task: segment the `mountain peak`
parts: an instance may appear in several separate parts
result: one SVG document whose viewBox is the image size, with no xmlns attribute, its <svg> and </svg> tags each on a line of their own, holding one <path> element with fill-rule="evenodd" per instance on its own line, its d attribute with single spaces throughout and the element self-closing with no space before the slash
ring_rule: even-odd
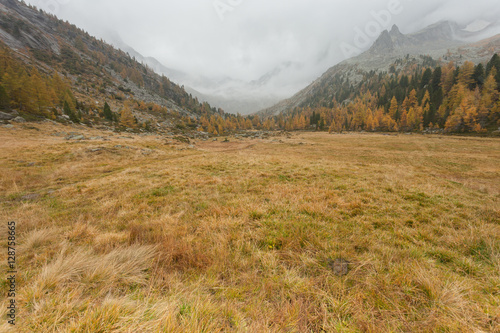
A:
<svg viewBox="0 0 500 333">
<path fill-rule="evenodd" d="M 407 36 L 401 33 L 397 25 L 393 25 L 390 31 L 384 30 L 376 41 L 370 49 L 370 53 L 382 54 L 386 54 L 392 52 L 397 48 L 402 48 L 412 43 Z"/>
<path fill-rule="evenodd" d="M 402 35 L 398 26 L 394 24 L 390 32 L 391 37 L 392 36 L 396 35 L 397 36 Z"/>
<path fill-rule="evenodd" d="M 370 49 L 369 52 L 374 53 L 378 53 L 378 54 L 390 52 L 394 49 L 394 43 L 392 33 L 392 29 L 390 34 L 387 30 L 384 30 L 376 41 Z"/>
<path fill-rule="evenodd" d="M 451 45 L 456 44 L 458 25 L 455 23 L 448 21 L 440 21 L 418 32 L 407 35 L 400 32 L 398 25 L 393 25 L 390 31 L 384 30 L 371 48 L 369 52 L 377 54 L 388 54 L 397 51 L 401 53 L 412 53 L 414 49 L 422 48 L 424 45 L 428 48 L 441 48 L 444 43 Z"/>
</svg>

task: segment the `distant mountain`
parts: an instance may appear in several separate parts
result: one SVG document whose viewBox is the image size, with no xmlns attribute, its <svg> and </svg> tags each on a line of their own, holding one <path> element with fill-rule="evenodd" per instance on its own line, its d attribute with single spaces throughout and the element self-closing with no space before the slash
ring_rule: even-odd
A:
<svg viewBox="0 0 500 333">
<path fill-rule="evenodd" d="M 185 90 L 201 102 L 207 102 L 212 105 L 216 105 L 229 113 L 247 115 L 273 105 L 282 99 L 285 96 L 281 94 L 277 95 L 269 94 L 266 86 L 275 76 L 279 75 L 282 69 L 281 66 L 276 68 L 259 79 L 251 82 L 246 82 L 228 77 L 223 77 L 215 79 L 206 77 L 199 75 L 193 76 L 182 71 L 170 68 L 166 66 L 154 57 L 148 57 L 144 56 L 122 40 L 118 33 L 114 32 L 107 32 L 105 39 L 116 47 L 126 52 L 140 62 L 146 65 L 157 73 L 168 77 L 174 82 L 180 85 L 184 86 Z"/>
<path fill-rule="evenodd" d="M 137 51 L 132 47 L 123 41 L 119 34 L 114 31 L 109 31 L 104 34 L 106 41 L 115 47 L 127 53 L 132 57 L 136 59 L 137 61 L 146 65 L 153 70 L 158 74 L 163 75 L 167 77 L 174 82 L 182 86 L 184 80 L 185 81 L 189 79 L 189 75 L 181 71 L 170 68 L 166 66 L 159 61 L 153 57 L 147 57 L 143 55 Z"/>
<path fill-rule="evenodd" d="M 331 68 L 318 79 L 289 99 L 284 100 L 269 108 L 260 111 L 259 114 L 263 116 L 276 115 L 293 109 L 297 107 L 307 106 L 307 100 L 316 99 L 315 94 L 325 94 L 324 87 L 328 87 L 328 91 L 333 97 L 335 89 L 335 78 L 341 76 L 347 78 L 351 84 L 358 84 L 367 72 L 388 72 L 397 60 L 409 56 L 418 57 L 421 65 L 427 58 L 419 56 L 431 57 L 436 60 L 441 59 L 449 61 L 454 61 L 459 64 L 467 60 L 477 63 L 488 61 L 492 55 L 500 51 L 500 35 L 479 41 L 485 36 L 499 30 L 499 23 L 488 23 L 477 26 L 473 24 L 465 27 L 460 26 L 454 22 L 442 21 L 415 33 L 405 35 L 394 25 L 390 31 L 384 30 L 370 49 L 356 57 L 346 60 Z"/>
</svg>

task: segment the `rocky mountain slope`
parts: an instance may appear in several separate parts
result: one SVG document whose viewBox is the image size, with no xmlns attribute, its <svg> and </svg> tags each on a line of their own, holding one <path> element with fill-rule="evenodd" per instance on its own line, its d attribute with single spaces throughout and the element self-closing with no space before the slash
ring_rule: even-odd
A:
<svg viewBox="0 0 500 333">
<path fill-rule="evenodd" d="M 166 66 L 157 59 L 153 57 L 146 57 L 129 45 L 125 43 L 118 33 L 111 31 L 104 34 L 106 40 L 116 47 L 126 52 L 158 73 L 166 76 L 179 85 L 184 86 L 185 90 L 200 101 L 207 102 L 212 105 L 216 105 L 229 113 L 247 115 L 258 111 L 264 108 L 272 106 L 287 96 L 287 92 L 292 91 L 297 88 L 283 87 L 280 80 L 280 76 L 286 76 L 289 71 L 299 70 L 298 65 L 291 62 L 287 62 L 280 64 L 257 79 L 250 81 L 239 80 L 234 78 L 225 76 L 216 78 L 209 78 L 202 75 L 192 75 L 180 70 L 174 69 Z M 277 85 L 280 89 L 275 89 Z"/>
<path fill-rule="evenodd" d="M 64 101 L 90 122 L 93 115 L 101 113 L 105 102 L 109 103 L 113 112 L 117 114 L 128 104 L 138 125 L 150 126 L 163 130 L 174 129 L 188 118 L 195 122 L 204 116 L 223 115 L 222 110 L 218 110 L 205 103 L 201 103 L 181 87 L 170 81 L 167 77 L 156 74 L 151 68 L 141 63 L 131 55 L 89 35 L 68 22 L 64 22 L 51 15 L 16 0 L 0 0 L 0 43 L 5 51 L 3 56 L 16 65 L 16 80 L 34 84 L 32 78 L 39 73 L 49 90 L 59 95 L 56 87 L 52 87 L 52 82 L 56 76 L 67 82 L 71 88 L 70 96 L 63 100 L 59 99 L 56 103 L 45 103 L 35 110 L 27 108 L 27 103 L 14 103 L 14 107 L 24 113 L 51 117 L 61 117 Z M 1 79 L 6 82 L 0 82 L 13 96 L 12 89 L 5 80 L 5 73 L 1 72 Z M 2 70 L 9 71 L 10 67 Z"/>
<path fill-rule="evenodd" d="M 284 100 L 269 108 L 262 110 L 258 114 L 264 117 L 274 115 L 300 107 L 306 106 L 307 100 L 314 99 L 315 94 L 322 90 L 321 87 L 330 86 L 332 91 L 335 90 L 335 78 L 339 76 L 348 80 L 351 84 L 355 85 L 361 81 L 366 73 L 373 71 L 377 73 L 390 71 L 395 62 L 406 57 L 413 57 L 422 65 L 430 57 L 435 60 L 441 59 L 447 62 L 452 61 L 458 65 L 468 60 L 474 63 L 485 63 L 496 53 L 500 51 L 500 35 L 474 42 L 470 42 L 484 35 L 484 30 L 477 32 L 471 32 L 453 22 L 443 21 L 428 27 L 416 33 L 406 35 L 401 33 L 398 27 L 394 26 L 390 31 L 384 31 L 369 50 L 356 57 L 344 61 L 330 69 L 310 85 L 289 99 Z"/>
</svg>

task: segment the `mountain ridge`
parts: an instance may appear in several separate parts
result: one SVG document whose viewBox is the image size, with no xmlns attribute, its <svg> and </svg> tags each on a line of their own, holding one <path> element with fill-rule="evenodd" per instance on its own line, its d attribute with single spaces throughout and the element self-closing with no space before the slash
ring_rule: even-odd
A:
<svg viewBox="0 0 500 333">
<path fill-rule="evenodd" d="M 213 115 L 223 116 L 224 112 L 211 106 L 207 103 L 200 103 L 181 87 L 139 62 L 127 53 L 91 36 L 86 32 L 67 22 L 58 19 L 57 17 L 15 0 L 0 0 L 0 41 L 16 67 L 15 80 L 23 80 L 31 85 L 35 84 L 31 78 L 40 76 L 47 94 L 52 95 L 54 89 L 50 86 L 57 77 L 68 82 L 72 91 L 59 99 L 37 97 L 38 108 L 29 107 L 35 102 L 26 103 L 31 97 L 19 87 L 14 89 L 8 82 L 0 82 L 8 88 L 8 95 L 23 96 L 24 100 L 15 102 L 12 107 L 24 113 L 56 119 L 64 119 L 63 109 L 73 109 L 73 113 L 77 112 L 86 123 L 102 122 L 97 115 L 102 115 L 103 105 L 107 102 L 115 112 L 114 119 L 119 119 L 120 110 L 131 108 L 131 117 L 135 118 L 136 124 L 127 123 L 136 127 L 146 127 L 164 131 L 177 131 L 177 125 L 183 128 L 188 118 L 196 122 L 201 118 Z M 3 72 L 12 70 L 4 67 L 0 80 L 5 79 Z M 25 90 L 38 88 L 29 85 Z"/>
<path fill-rule="evenodd" d="M 255 113 L 263 117 L 273 116 L 300 106 L 308 97 L 312 95 L 317 87 L 324 84 L 336 75 L 346 75 L 353 83 L 357 83 L 363 78 L 358 72 L 368 72 L 372 71 L 379 72 L 389 71 L 391 66 L 395 61 L 408 55 L 419 56 L 429 56 L 435 59 L 445 58 L 460 63 L 467 59 L 475 63 L 487 61 L 492 55 L 500 50 L 500 34 L 482 40 L 469 43 L 465 40 L 479 34 L 463 33 L 458 24 L 448 21 L 440 21 L 414 33 L 405 35 L 401 33 L 397 25 L 394 25 L 390 31 L 384 30 L 368 50 L 357 56 L 345 60 L 330 68 L 312 83 L 291 97 L 282 101 L 271 107 Z M 490 52 L 484 51 L 485 47 L 479 45 L 488 40 L 490 41 Z M 468 52 L 466 58 L 463 57 L 463 52 Z"/>
</svg>

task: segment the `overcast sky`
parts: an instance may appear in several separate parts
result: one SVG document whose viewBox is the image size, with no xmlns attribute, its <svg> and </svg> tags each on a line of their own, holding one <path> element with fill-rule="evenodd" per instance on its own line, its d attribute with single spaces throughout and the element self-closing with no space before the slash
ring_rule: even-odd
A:
<svg viewBox="0 0 500 333">
<path fill-rule="evenodd" d="M 243 80 L 255 80 L 284 62 L 291 62 L 303 69 L 296 79 L 300 81 L 311 80 L 328 68 L 345 58 L 346 54 L 341 50 L 340 45 L 356 47 L 354 40 L 356 29 L 372 29 L 377 33 L 377 25 L 389 28 L 396 23 L 404 34 L 412 32 L 443 19 L 449 19 L 468 24 L 471 19 L 482 17 L 487 20 L 498 20 L 500 16 L 500 0 L 418 0 L 357 0 L 191 0 L 186 1 L 160 0 L 28 0 L 26 1 L 77 25 L 95 36 L 103 37 L 113 31 L 118 33 L 124 41 L 145 56 L 153 56 L 169 67 L 190 73 L 214 77 L 227 76 Z M 391 13 L 390 17 L 379 16 L 380 23 L 375 24 L 374 13 Z"/>
</svg>

